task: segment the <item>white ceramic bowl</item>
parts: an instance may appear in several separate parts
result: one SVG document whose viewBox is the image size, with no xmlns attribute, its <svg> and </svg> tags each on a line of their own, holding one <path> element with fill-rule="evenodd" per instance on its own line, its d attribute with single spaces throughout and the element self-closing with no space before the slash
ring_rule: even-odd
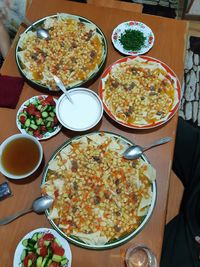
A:
<svg viewBox="0 0 200 267">
<path fill-rule="evenodd" d="M 73 101 L 73 105 L 64 94 L 60 97 L 56 104 L 56 114 L 59 121 L 64 127 L 74 131 L 85 131 L 90 129 L 94 127 L 101 119 L 103 115 L 103 108 L 102 101 L 96 93 L 89 89 L 80 87 L 81 88 L 75 88 L 68 91 Z"/>
<path fill-rule="evenodd" d="M 43 150 L 41 145 L 39 141 L 34 137 L 30 135 L 26 134 L 14 134 L 6 139 L 0 146 L 0 172 L 7 177 L 13 179 L 22 179 L 27 177 L 34 173 L 39 167 L 41 163 L 43 156 Z M 5 151 L 8 147 L 10 143 L 11 145 L 12 141 L 14 145 L 14 140 L 18 139 L 22 138 L 20 139 L 24 138 L 30 140 L 32 140 L 37 147 L 38 149 L 39 155 L 37 160 L 34 161 L 36 162 L 32 164 L 33 166 L 26 172 L 25 170 L 23 173 L 17 174 L 11 171 L 6 168 L 3 162 L 4 161 L 3 158 L 4 153 L 6 153 Z M 23 156 L 27 152 L 23 149 L 27 147 L 22 145 L 21 144 L 22 149 L 21 147 Z M 24 160 L 25 163 L 28 158 L 27 153 L 23 160 Z"/>
</svg>

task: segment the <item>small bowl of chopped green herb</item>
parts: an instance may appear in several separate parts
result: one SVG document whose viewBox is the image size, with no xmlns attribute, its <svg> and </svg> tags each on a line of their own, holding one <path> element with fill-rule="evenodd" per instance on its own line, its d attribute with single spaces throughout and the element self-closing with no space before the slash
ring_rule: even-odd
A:
<svg viewBox="0 0 200 267">
<path fill-rule="evenodd" d="M 148 26 L 141 22 L 135 21 L 128 21 L 120 24 L 113 30 L 112 37 L 112 41 L 114 46 L 117 50 L 123 54 L 128 55 L 133 55 L 137 56 L 138 55 L 147 53 L 152 47 L 154 43 L 155 38 L 153 33 L 151 29 Z"/>
</svg>

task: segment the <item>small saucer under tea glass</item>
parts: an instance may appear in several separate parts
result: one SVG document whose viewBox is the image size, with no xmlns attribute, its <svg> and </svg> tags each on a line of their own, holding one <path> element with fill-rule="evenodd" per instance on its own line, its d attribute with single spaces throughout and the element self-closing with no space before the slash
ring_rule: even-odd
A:
<svg viewBox="0 0 200 267">
<path fill-rule="evenodd" d="M 149 248 L 144 245 L 132 245 L 132 246 L 128 248 L 126 252 L 125 257 L 126 266 L 129 267 L 158 267 L 157 262 L 156 256 L 154 254 Z"/>
</svg>

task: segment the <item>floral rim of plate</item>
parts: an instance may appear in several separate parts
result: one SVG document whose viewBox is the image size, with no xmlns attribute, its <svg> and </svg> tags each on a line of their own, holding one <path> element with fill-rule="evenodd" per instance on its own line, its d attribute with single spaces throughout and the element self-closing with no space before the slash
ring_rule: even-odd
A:
<svg viewBox="0 0 200 267">
<path fill-rule="evenodd" d="M 143 54 L 149 51 L 152 47 L 154 43 L 155 38 L 153 33 L 151 29 L 148 26 L 141 22 L 137 21 L 128 21 L 120 24 L 114 29 L 112 35 L 112 39 L 111 37 L 114 46 L 118 51 L 126 55 L 138 55 Z M 119 40 L 122 33 L 123 34 L 127 29 L 137 30 L 143 33 L 146 38 L 144 45 L 142 46 L 140 50 L 136 51 L 131 51 L 124 49 L 123 45 L 121 44 Z"/>
<path fill-rule="evenodd" d="M 17 127 L 22 134 L 28 134 L 26 130 L 21 127 L 21 124 L 18 117 L 19 117 L 19 113 L 26 107 L 27 107 L 28 104 L 32 103 L 32 102 L 40 97 L 44 98 L 43 99 L 48 97 L 48 95 L 37 95 L 39 96 L 34 96 L 31 98 L 27 100 L 22 104 L 17 113 L 16 118 L 16 123 Z M 53 132 L 46 132 L 43 136 L 42 138 L 36 137 L 35 138 L 39 140 L 45 140 L 50 138 L 57 134 L 61 129 L 62 127 L 63 126 L 59 123 L 55 128 Z M 56 103 L 57 101 L 57 99 L 53 98 Z"/>
<path fill-rule="evenodd" d="M 101 80 L 99 86 L 99 95 L 102 100 L 105 112 L 106 112 L 109 117 L 119 124 L 131 129 L 151 129 L 159 126 L 164 124 L 172 118 L 178 110 L 180 101 L 181 87 L 180 82 L 173 70 L 165 63 L 155 58 L 147 56 L 130 56 L 119 59 L 108 67 L 104 72 L 101 77 Z M 167 71 L 168 75 L 174 79 L 176 88 L 175 89 L 175 93 L 177 98 L 174 103 L 173 107 L 164 119 L 154 122 L 150 124 L 143 125 L 135 124 L 129 124 L 119 119 L 113 114 L 112 113 L 107 105 L 104 100 L 104 93 L 105 81 L 108 75 L 111 71 L 113 67 L 121 63 L 125 63 L 135 59 L 137 58 L 148 62 L 152 62 L 160 64 L 162 68 L 163 68 Z"/>
<path fill-rule="evenodd" d="M 13 260 L 13 267 L 18 267 L 22 265 L 20 265 L 21 261 L 20 257 L 22 252 L 24 248 L 22 241 L 25 239 L 31 238 L 34 233 L 51 233 L 61 242 L 63 249 L 64 247 L 66 257 L 69 261 L 67 267 L 71 267 L 72 259 L 72 255 L 71 250 L 69 244 L 66 239 L 65 239 L 54 230 L 49 228 L 40 228 L 33 230 L 28 233 L 22 238 L 18 244 L 16 249 L 15 252 Z"/>
</svg>

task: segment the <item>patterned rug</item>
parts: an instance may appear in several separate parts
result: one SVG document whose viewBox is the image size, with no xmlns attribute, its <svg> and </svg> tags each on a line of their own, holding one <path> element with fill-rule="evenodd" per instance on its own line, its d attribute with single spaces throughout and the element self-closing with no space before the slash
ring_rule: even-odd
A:
<svg viewBox="0 0 200 267">
<path fill-rule="evenodd" d="M 200 126 L 200 37 L 190 36 L 189 36 L 187 44 L 187 47 L 185 59 L 184 80 L 182 85 L 181 98 L 181 103 L 179 112 L 179 116 L 180 116 L 186 120 L 192 122 L 195 126 Z"/>
</svg>

